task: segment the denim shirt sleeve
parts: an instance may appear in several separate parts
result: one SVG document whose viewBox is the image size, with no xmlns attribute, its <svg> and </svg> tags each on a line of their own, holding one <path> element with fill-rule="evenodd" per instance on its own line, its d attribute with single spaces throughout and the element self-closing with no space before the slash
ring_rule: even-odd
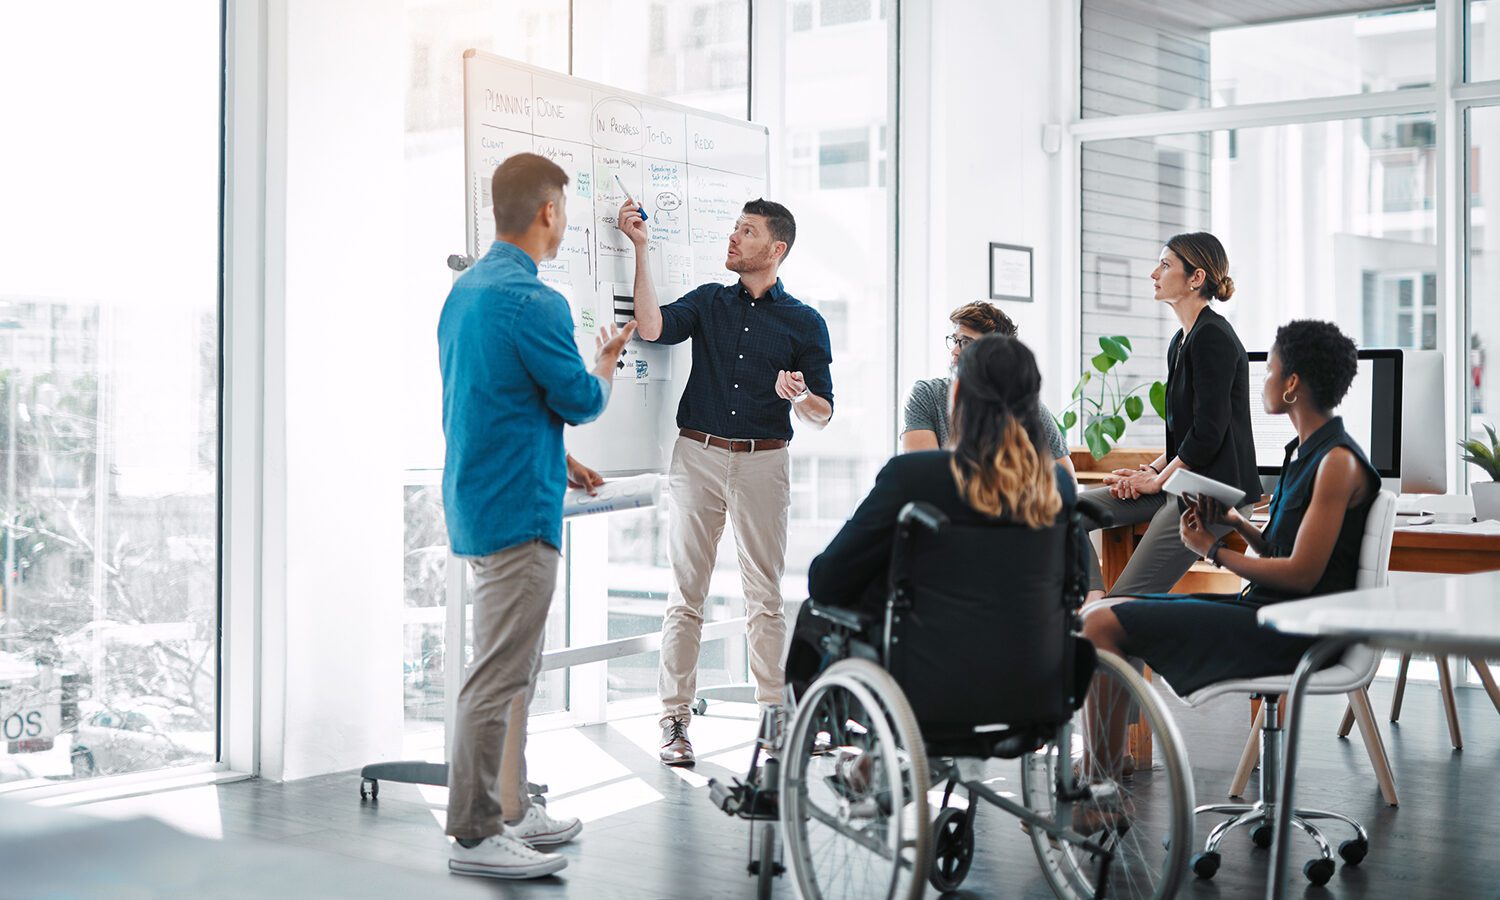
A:
<svg viewBox="0 0 1500 900">
<path fill-rule="evenodd" d="M 579 353 L 574 338 L 570 311 L 565 298 L 550 292 L 537 292 L 525 302 L 517 319 L 517 327 L 530 332 L 519 336 L 516 345 L 523 366 L 542 391 L 545 405 L 568 425 L 579 425 L 592 421 L 603 412 L 609 396 L 610 383 L 588 371 Z"/>
</svg>

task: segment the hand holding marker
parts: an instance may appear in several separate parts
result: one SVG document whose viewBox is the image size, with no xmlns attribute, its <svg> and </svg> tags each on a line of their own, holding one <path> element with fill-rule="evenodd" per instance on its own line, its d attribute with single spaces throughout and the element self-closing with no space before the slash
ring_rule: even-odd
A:
<svg viewBox="0 0 1500 900">
<path fill-rule="evenodd" d="M 623 184 L 617 173 L 613 177 L 628 202 L 636 205 L 641 217 L 642 221 L 645 222 L 649 220 L 648 216 L 643 206 L 635 201 Z"/>
</svg>

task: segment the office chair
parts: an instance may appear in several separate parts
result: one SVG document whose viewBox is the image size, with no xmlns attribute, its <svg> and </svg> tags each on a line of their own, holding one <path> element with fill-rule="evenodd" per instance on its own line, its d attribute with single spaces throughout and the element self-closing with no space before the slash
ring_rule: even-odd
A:
<svg viewBox="0 0 1500 900">
<path fill-rule="evenodd" d="M 1222 694 L 1239 693 L 1262 699 L 1250 745 L 1245 749 L 1231 796 L 1238 796 L 1256 759 L 1252 743 L 1258 738 L 1261 759 L 1259 800 L 1252 804 L 1212 804 L 1196 808 L 1195 814 L 1217 813 L 1232 816 L 1213 828 L 1202 850 L 1191 861 L 1193 872 L 1201 878 L 1212 878 L 1221 862 L 1218 846 L 1231 829 L 1252 825 L 1251 838 L 1260 847 L 1270 846 L 1280 784 L 1283 739 L 1281 697 L 1290 690 L 1292 674 L 1218 682 L 1182 698 L 1194 708 Z M 1385 748 L 1371 712 L 1367 690 L 1378 669 L 1381 653 L 1358 643 L 1347 649 L 1337 663 L 1312 675 L 1307 694 L 1349 694 L 1386 803 L 1397 805 L 1395 786 Z M 1355 587 L 1376 587 L 1386 584 L 1394 525 L 1396 497 L 1382 490 L 1370 506 L 1361 543 Z M 1355 837 L 1340 844 L 1338 853 L 1348 865 L 1357 865 L 1369 852 L 1368 834 L 1358 821 L 1336 812 L 1295 808 L 1291 821 L 1317 844 L 1321 856 L 1304 864 L 1304 875 L 1316 885 L 1326 884 L 1334 872 L 1333 851 L 1312 819 L 1334 819 L 1352 827 Z"/>
</svg>

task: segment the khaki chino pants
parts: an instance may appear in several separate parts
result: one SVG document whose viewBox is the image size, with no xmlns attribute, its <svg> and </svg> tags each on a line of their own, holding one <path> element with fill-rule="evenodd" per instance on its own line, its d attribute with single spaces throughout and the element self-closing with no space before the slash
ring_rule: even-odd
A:
<svg viewBox="0 0 1500 900">
<path fill-rule="evenodd" d="M 473 840 L 501 833 L 506 819 L 519 822 L 529 807 L 525 753 L 528 709 L 540 669 L 547 616 L 554 593 L 560 560 L 559 550 L 538 539 L 487 556 L 467 559 L 474 576 L 473 611 L 474 662 L 459 694 L 449 782 L 446 834 Z"/>
<path fill-rule="evenodd" d="M 704 605 L 726 519 L 733 523 L 746 606 L 750 668 L 756 684 L 759 704 L 781 704 L 784 681 L 782 661 L 786 630 L 780 584 L 785 565 L 790 489 L 789 453 L 786 448 L 751 452 L 733 452 L 679 436 L 670 465 L 670 557 L 675 583 L 664 619 L 659 686 L 664 716 L 688 717 L 696 692 Z"/>
</svg>

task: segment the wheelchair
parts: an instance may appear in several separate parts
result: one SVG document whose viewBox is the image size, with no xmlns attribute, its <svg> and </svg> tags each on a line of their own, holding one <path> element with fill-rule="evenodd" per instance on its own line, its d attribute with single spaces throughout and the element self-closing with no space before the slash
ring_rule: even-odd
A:
<svg viewBox="0 0 1500 900">
<path fill-rule="evenodd" d="M 908 503 L 899 517 L 882 616 L 808 603 L 816 644 L 815 678 L 802 685 L 792 676 L 796 655 L 808 653 L 808 641 L 795 642 L 787 665 L 795 709 L 775 752 L 780 786 L 763 810 L 775 808 L 785 840 L 785 865 L 806 900 L 841 897 L 919 898 L 928 882 L 942 893 L 958 889 L 975 859 L 977 802 L 982 800 L 1020 819 L 1048 884 L 1059 898 L 1173 897 L 1193 849 L 1193 791 L 1186 749 L 1158 695 L 1124 659 L 1096 652 L 1077 632 L 1085 584 L 1082 575 L 1083 534 L 1065 491 L 1068 514 L 1048 530 L 1011 525 L 955 526 L 931 505 Z M 973 773 L 972 759 L 1014 761 L 1018 792 L 996 790 L 996 778 Z M 1130 724 L 1125 753 L 1092 752 L 1088 736 Z M 742 801 L 764 791 L 775 771 L 760 770 L 758 783 L 740 787 Z M 769 853 L 759 868 L 763 885 L 780 865 Z M 766 827 L 762 850 L 775 833 Z"/>
</svg>

